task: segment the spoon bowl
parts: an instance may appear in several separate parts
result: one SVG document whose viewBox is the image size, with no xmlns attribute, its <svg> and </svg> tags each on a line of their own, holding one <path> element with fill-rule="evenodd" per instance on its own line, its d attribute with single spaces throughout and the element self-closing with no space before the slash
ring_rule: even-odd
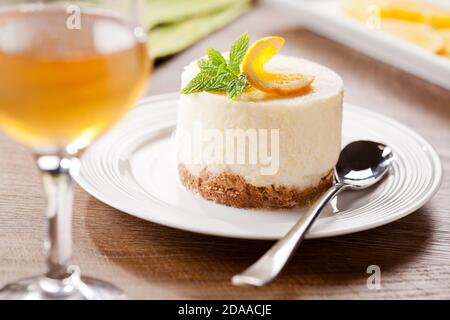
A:
<svg viewBox="0 0 450 320">
<path fill-rule="evenodd" d="M 340 155 L 337 165 L 336 164 L 335 176 L 337 183 L 342 183 L 351 189 L 364 189 L 372 186 L 381 180 L 387 173 L 394 159 L 394 155 L 390 147 L 383 144 L 370 141 L 357 141 L 351 143 L 344 148 Z"/>
</svg>

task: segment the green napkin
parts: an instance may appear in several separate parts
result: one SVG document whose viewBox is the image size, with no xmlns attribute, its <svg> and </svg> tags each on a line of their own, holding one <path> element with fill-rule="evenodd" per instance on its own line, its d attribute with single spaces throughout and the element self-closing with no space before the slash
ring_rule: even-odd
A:
<svg viewBox="0 0 450 320">
<path fill-rule="evenodd" d="M 153 58 L 157 59 L 172 55 L 188 47 L 210 33 L 224 26 L 234 19 L 248 10 L 251 5 L 251 0 L 146 0 L 146 24 L 150 32 L 149 43 L 149 47 Z"/>
</svg>

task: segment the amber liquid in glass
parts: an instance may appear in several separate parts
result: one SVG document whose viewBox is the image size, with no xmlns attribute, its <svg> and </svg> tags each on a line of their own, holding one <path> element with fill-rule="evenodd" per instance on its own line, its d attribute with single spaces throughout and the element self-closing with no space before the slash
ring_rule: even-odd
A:
<svg viewBox="0 0 450 320">
<path fill-rule="evenodd" d="M 117 17 L 107 15 L 103 12 L 90 11 L 81 14 L 80 29 L 70 29 L 67 24 L 68 15 L 63 8 L 56 8 L 27 11 L 0 11 L 0 127 L 13 137 L 37 150 L 52 147 L 64 147 L 75 144 L 80 148 L 84 148 L 125 114 L 144 91 L 150 67 L 144 39 L 137 37 L 135 30 Z"/>
</svg>

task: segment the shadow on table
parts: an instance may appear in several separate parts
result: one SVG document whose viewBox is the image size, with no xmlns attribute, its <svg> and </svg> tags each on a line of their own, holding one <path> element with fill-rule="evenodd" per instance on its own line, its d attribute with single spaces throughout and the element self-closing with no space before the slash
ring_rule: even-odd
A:
<svg viewBox="0 0 450 320">
<path fill-rule="evenodd" d="M 355 234 L 325 239 L 305 241 L 295 255 L 283 275 L 273 284 L 263 289 L 247 288 L 235 288 L 230 283 L 230 277 L 252 263 L 273 244 L 269 241 L 256 241 L 221 238 L 196 234 L 166 227 L 147 222 L 112 209 L 90 197 L 87 213 L 85 217 L 86 229 L 96 246 L 111 262 L 116 264 L 151 283 L 158 283 L 179 290 L 191 298 L 284 299 L 292 299 L 319 296 L 318 288 L 321 294 L 341 292 L 350 294 L 349 284 L 366 291 L 367 267 L 371 265 L 380 265 L 383 277 L 401 266 L 415 261 L 420 262 L 420 256 L 427 248 L 430 242 L 432 226 L 426 209 L 389 225 L 372 230 Z"/>
</svg>

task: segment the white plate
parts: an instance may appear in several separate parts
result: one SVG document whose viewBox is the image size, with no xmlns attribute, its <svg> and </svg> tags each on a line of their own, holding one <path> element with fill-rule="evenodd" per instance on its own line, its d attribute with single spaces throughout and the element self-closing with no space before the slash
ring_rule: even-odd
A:
<svg viewBox="0 0 450 320">
<path fill-rule="evenodd" d="M 265 0 L 270 4 L 297 18 L 299 23 L 316 32 L 379 60 L 441 86 L 450 90 L 450 61 L 415 45 L 381 31 L 368 28 L 365 24 L 355 20 L 344 14 L 339 5 L 339 0 Z M 432 1 L 442 5 L 449 6 L 448 0 Z"/>
<path fill-rule="evenodd" d="M 101 201 L 122 211 L 143 219 L 171 227 L 201 233 L 220 236 L 255 239 L 278 239 L 286 233 L 306 209 L 278 211 L 233 209 L 204 200 L 184 190 L 178 183 L 176 171 L 175 147 L 172 135 L 175 128 L 177 113 L 177 94 L 152 97 L 143 101 L 115 128 L 91 147 L 83 157 L 81 173 L 77 179 L 78 183 L 88 192 Z M 410 214 L 426 203 L 438 190 L 442 175 L 441 163 L 437 154 L 425 140 L 404 126 L 379 114 L 347 104 L 344 109 L 343 142 L 347 143 L 353 140 L 366 139 L 380 141 L 391 146 L 396 155 L 396 160 L 391 173 L 383 182 L 371 190 L 343 193 L 327 208 L 308 234 L 308 239 L 340 235 L 365 230 L 386 224 Z"/>
</svg>

